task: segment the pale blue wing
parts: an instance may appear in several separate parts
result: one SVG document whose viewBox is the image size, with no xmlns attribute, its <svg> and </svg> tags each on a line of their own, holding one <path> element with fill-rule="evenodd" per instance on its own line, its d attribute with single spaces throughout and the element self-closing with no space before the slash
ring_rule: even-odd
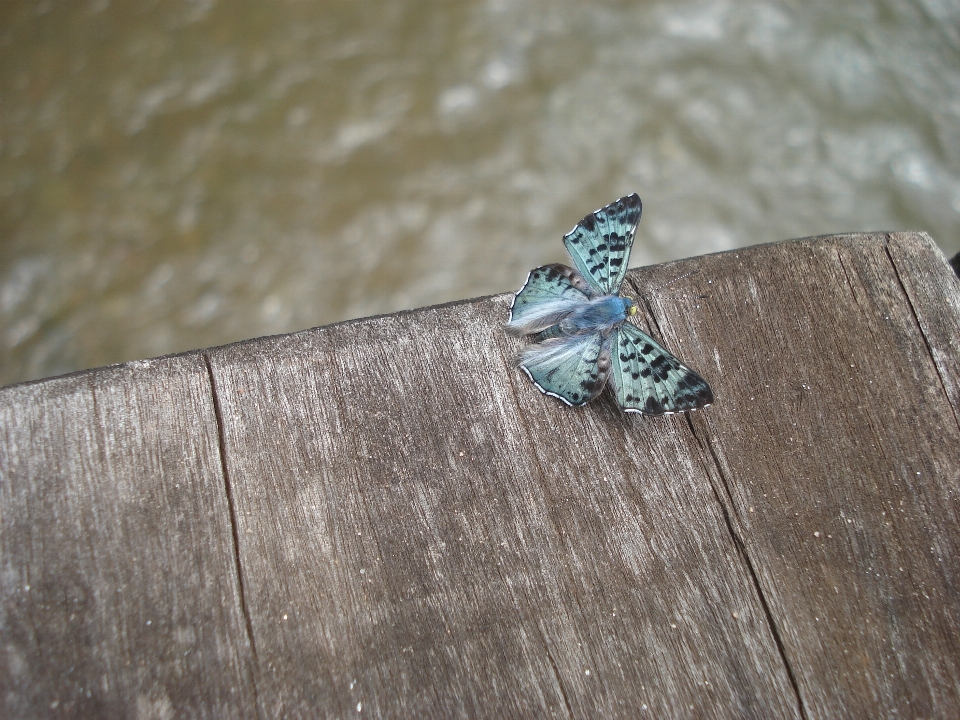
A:
<svg viewBox="0 0 960 720">
<path fill-rule="evenodd" d="M 642 205 L 638 195 L 632 193 L 585 217 L 564 238 L 564 243 L 577 269 L 598 292 L 604 294 L 617 294 L 625 276 L 637 226 L 641 217 Z"/>
<path fill-rule="evenodd" d="M 511 309 L 511 315 L 507 328 L 514 333 L 524 335 L 540 332 L 556 324 L 577 307 L 588 300 L 590 289 L 585 280 L 573 269 L 560 264 L 553 264 L 537 268 L 530 272 L 526 282 L 514 299 Z"/>
<path fill-rule="evenodd" d="M 705 380 L 647 335 L 629 323 L 624 323 L 612 335 L 612 362 L 611 379 L 619 404 L 628 412 L 656 415 L 694 410 L 713 403 L 713 394 Z"/>
<path fill-rule="evenodd" d="M 598 395 L 602 390 L 610 373 L 611 363 L 610 340 L 597 333 L 592 335 L 581 335 L 549 339 L 531 347 L 524 352 L 520 366 L 542 392 L 560 399 L 569 405 L 577 406 L 582 405 Z"/>
</svg>

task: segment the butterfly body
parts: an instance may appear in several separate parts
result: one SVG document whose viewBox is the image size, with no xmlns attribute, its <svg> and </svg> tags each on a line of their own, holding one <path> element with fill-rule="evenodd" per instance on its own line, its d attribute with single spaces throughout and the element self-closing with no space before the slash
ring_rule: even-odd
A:
<svg viewBox="0 0 960 720">
<path fill-rule="evenodd" d="M 606 295 L 588 300 L 575 310 L 560 323 L 566 334 L 571 334 L 599 332 L 608 332 L 623 323 L 628 315 L 636 312 L 630 299 L 612 295 Z"/>
<path fill-rule="evenodd" d="M 633 193 L 585 217 L 563 240 L 577 269 L 558 264 L 536 267 L 515 297 L 507 329 L 515 334 L 529 336 L 533 343 L 523 352 L 519 365 L 541 391 L 576 407 L 600 394 L 608 381 L 624 411 L 658 415 L 700 408 L 713 402 L 712 392 L 705 381 L 647 335 L 626 320 L 637 312 L 633 300 L 619 296 L 641 210 L 641 199 Z"/>
</svg>

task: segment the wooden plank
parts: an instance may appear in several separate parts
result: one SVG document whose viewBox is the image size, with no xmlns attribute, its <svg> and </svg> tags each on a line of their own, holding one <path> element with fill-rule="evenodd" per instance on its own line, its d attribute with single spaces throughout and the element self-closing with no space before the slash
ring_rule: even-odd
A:
<svg viewBox="0 0 960 720">
<path fill-rule="evenodd" d="M 241 607 L 235 552 L 221 467 L 209 375 L 201 356 L 197 355 L 131 364 L 3 389 L 0 393 L 0 637 L 0 690 L 4 717 L 249 717 L 256 712 L 250 649 Z"/>
<path fill-rule="evenodd" d="M 574 412 L 539 394 L 507 361 L 520 344 L 502 333 L 509 298 L 503 296 L 233 346 L 210 353 L 224 421 L 226 456 L 237 509 L 241 554 L 261 673 L 260 696 L 265 716 L 308 715 L 319 707 L 338 716 L 358 708 L 377 717 L 528 717 L 541 715 L 634 717 L 646 710 L 654 717 L 798 717 L 798 702 L 746 564 L 733 541 L 705 470 L 711 457 L 697 445 L 683 416 L 653 421 L 624 416 L 609 403 Z"/>
<path fill-rule="evenodd" d="M 676 297 L 656 303 L 657 312 L 706 316 L 710 322 L 684 324 L 675 333 L 684 340 L 695 329 L 694 347 L 716 347 L 716 365 L 708 371 L 718 400 L 713 409 L 690 419 L 698 439 L 716 460 L 709 473 L 757 577 L 808 717 L 960 717 L 960 429 L 956 419 L 957 343 L 960 336 L 960 284 L 929 237 L 916 232 L 797 241 L 714 256 L 700 267 L 710 289 L 701 295 Z M 658 268 L 649 280 L 654 283 L 684 268 Z"/>
</svg>

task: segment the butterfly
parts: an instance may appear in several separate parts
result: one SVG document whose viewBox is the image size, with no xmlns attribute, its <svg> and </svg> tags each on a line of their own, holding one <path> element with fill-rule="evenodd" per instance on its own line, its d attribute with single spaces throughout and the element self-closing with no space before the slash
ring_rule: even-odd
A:
<svg viewBox="0 0 960 720">
<path fill-rule="evenodd" d="M 623 410 L 654 416 L 703 408 L 713 402 L 713 394 L 707 382 L 644 332 L 626 320 L 638 312 L 633 300 L 619 295 L 642 210 L 640 197 L 633 193 L 584 217 L 563 239 L 576 269 L 558 263 L 535 268 L 513 300 L 507 330 L 516 335 L 528 336 L 533 343 L 520 355 L 519 366 L 541 391 L 572 406 L 580 406 L 599 395 L 608 382 Z"/>
</svg>

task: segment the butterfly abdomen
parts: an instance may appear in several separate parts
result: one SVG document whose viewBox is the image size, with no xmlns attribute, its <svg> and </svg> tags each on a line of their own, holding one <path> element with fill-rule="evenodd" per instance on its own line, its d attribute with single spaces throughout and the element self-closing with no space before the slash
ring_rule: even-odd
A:
<svg viewBox="0 0 960 720">
<path fill-rule="evenodd" d="M 531 343 L 540 343 L 547 340 L 564 336 L 565 334 L 559 323 L 528 337 Z"/>
</svg>

